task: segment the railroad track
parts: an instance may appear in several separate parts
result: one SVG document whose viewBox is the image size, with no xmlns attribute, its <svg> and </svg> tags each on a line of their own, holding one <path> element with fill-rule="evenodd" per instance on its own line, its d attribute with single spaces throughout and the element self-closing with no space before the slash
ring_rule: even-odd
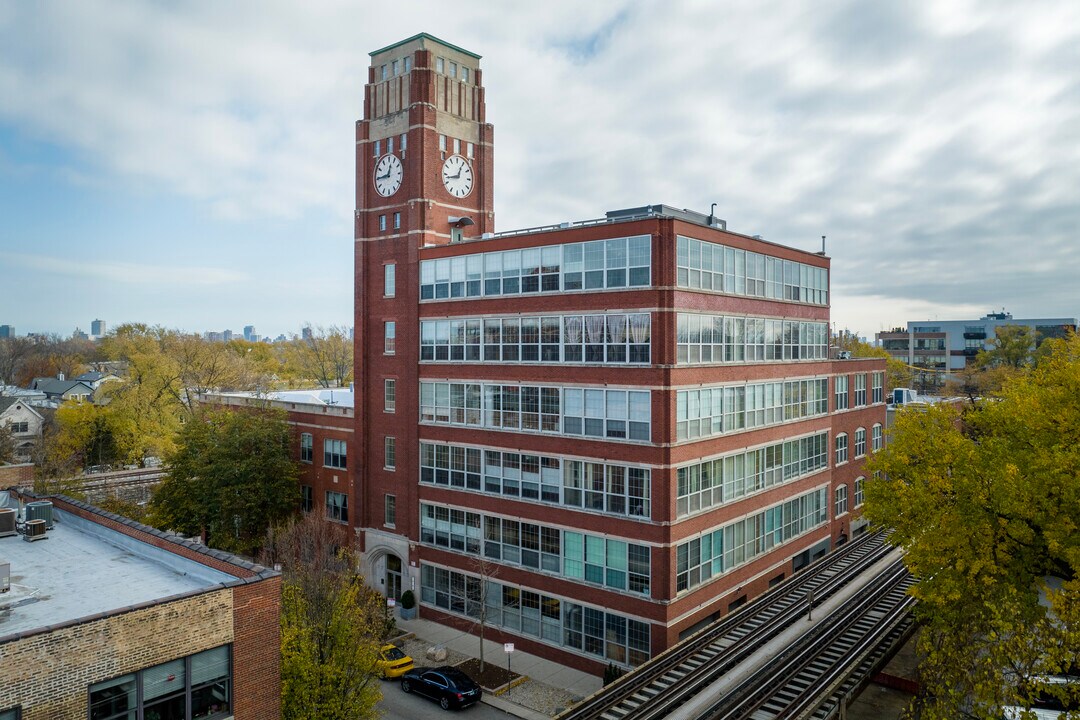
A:
<svg viewBox="0 0 1080 720">
<path fill-rule="evenodd" d="M 708 720 L 770 720 L 777 718 L 796 720 L 825 719 L 835 716 L 848 695 L 861 685 L 892 647 L 906 637 L 914 622 L 909 611 L 915 600 L 906 592 L 915 581 L 899 559 L 883 573 L 880 580 L 862 589 L 783 653 L 764 666 L 698 716 Z"/>
<path fill-rule="evenodd" d="M 810 604 L 819 604 L 890 552 L 882 532 L 863 536 L 820 560 L 741 609 L 719 620 L 557 716 L 555 720 L 647 720 L 666 716 L 752 654 L 763 643 L 774 637 L 806 613 Z"/>
</svg>

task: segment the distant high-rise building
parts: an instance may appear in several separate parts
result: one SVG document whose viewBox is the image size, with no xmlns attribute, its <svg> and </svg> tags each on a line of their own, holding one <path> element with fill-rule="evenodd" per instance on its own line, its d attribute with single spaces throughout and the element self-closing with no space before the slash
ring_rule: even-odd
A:
<svg viewBox="0 0 1080 720">
<path fill-rule="evenodd" d="M 226 342 L 232 341 L 234 337 L 234 333 L 229 329 L 225 329 L 222 334 L 223 340 Z"/>
<path fill-rule="evenodd" d="M 0 325 L 0 338 L 11 338 L 15 337 L 15 330 L 14 326 L 8 325 Z"/>
<path fill-rule="evenodd" d="M 223 333 L 215 331 L 208 331 L 204 333 L 204 339 L 211 342 L 220 342 L 224 340 Z"/>
<path fill-rule="evenodd" d="M 243 332 L 244 339 L 248 341 L 255 342 L 255 329 L 253 325 L 249 325 L 244 327 Z"/>
<path fill-rule="evenodd" d="M 77 340 L 85 340 L 89 339 L 88 335 L 78 327 L 76 327 L 72 334 L 72 339 Z"/>
<path fill-rule="evenodd" d="M 312 328 L 309 326 L 305 326 L 307 327 L 302 328 L 302 340 L 310 340 L 312 337 Z"/>
<path fill-rule="evenodd" d="M 104 337 L 106 333 L 106 321 L 99 319 L 94 319 L 91 324 L 91 336 L 96 337 Z"/>
</svg>

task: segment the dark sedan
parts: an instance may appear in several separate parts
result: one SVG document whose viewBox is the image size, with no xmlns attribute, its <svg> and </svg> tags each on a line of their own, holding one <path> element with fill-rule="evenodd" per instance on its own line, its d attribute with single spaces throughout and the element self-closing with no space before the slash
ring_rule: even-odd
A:
<svg viewBox="0 0 1080 720">
<path fill-rule="evenodd" d="M 434 668 L 414 668 L 406 672 L 401 678 L 401 688 L 405 693 L 415 692 L 438 701 L 443 709 L 461 709 L 477 702 L 481 699 L 482 693 L 481 687 L 463 672 L 453 667 L 445 666 Z"/>
</svg>

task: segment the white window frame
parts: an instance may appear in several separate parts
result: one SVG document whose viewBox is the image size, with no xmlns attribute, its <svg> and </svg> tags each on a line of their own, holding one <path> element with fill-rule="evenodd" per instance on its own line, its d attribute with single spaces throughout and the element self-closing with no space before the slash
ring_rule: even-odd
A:
<svg viewBox="0 0 1080 720">
<path fill-rule="evenodd" d="M 872 426 L 871 438 L 872 436 L 872 451 L 875 452 L 881 450 L 883 446 L 883 429 L 881 424 L 876 424 Z"/>
<path fill-rule="evenodd" d="M 859 458 L 866 455 L 866 429 L 861 427 L 855 431 L 854 440 L 854 457 Z"/>
<path fill-rule="evenodd" d="M 840 517 L 848 513 L 848 488 L 846 483 L 835 488 L 834 495 L 834 517 Z"/>
<path fill-rule="evenodd" d="M 858 476 L 854 482 L 853 507 L 857 508 L 862 506 L 864 502 L 864 488 L 865 478 L 862 476 Z"/>
<path fill-rule="evenodd" d="M 384 265 L 384 297 L 391 298 L 396 296 L 396 263 L 388 263 Z"/>
<path fill-rule="evenodd" d="M 396 321 L 384 321 L 384 355 L 396 355 Z"/>
<path fill-rule="evenodd" d="M 849 453 L 848 442 L 848 435 L 845 433 L 841 433 L 836 436 L 834 443 L 835 451 L 835 460 L 834 465 L 839 466 L 848 462 Z"/>
<path fill-rule="evenodd" d="M 392 413 L 396 413 L 396 379 L 384 379 L 384 412 Z"/>
</svg>

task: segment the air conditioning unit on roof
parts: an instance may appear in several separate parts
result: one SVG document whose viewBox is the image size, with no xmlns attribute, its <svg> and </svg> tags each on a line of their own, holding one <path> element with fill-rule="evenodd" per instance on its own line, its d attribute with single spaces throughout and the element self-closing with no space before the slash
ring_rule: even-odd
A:
<svg viewBox="0 0 1080 720">
<path fill-rule="evenodd" d="M 23 539 L 26 541 L 35 541 L 43 539 L 47 539 L 46 530 L 46 521 L 39 519 L 34 520 L 28 520 L 24 525 L 24 530 Z"/>
<path fill-rule="evenodd" d="M 17 522 L 17 512 L 15 508 L 0 508 L 0 537 L 5 537 L 17 535 L 16 520 Z"/>
</svg>

